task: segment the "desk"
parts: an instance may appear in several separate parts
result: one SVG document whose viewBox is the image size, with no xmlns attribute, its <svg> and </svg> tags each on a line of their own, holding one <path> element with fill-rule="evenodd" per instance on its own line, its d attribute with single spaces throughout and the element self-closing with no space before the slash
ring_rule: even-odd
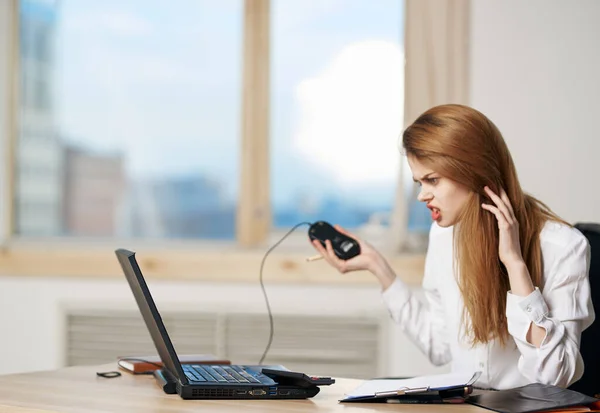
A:
<svg viewBox="0 0 600 413">
<path fill-rule="evenodd" d="M 0 413 L 30 413 L 71 412 L 76 413 L 103 412 L 147 413 L 222 412 L 228 413 L 255 412 L 277 413 L 326 412 L 364 413 L 375 412 L 417 412 L 421 413 L 438 412 L 447 413 L 476 412 L 481 413 L 482 409 L 469 405 L 423 405 L 373 404 L 346 404 L 337 402 L 345 392 L 350 391 L 359 384 L 360 380 L 336 378 L 336 384 L 322 387 L 320 393 L 312 399 L 300 400 L 183 400 L 177 395 L 167 395 L 157 385 L 153 376 L 123 373 L 121 377 L 109 379 L 97 377 L 96 371 L 114 371 L 116 367 L 115 363 L 106 365 L 71 367 L 53 371 L 8 375 L 0 376 Z"/>
</svg>

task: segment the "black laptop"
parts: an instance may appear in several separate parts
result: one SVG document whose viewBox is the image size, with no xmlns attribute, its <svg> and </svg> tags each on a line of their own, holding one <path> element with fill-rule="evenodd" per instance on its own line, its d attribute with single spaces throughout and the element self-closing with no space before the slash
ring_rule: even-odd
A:
<svg viewBox="0 0 600 413">
<path fill-rule="evenodd" d="M 183 399 L 303 399 L 315 396 L 319 391 L 318 386 L 292 386 L 279 380 L 277 381 L 263 373 L 263 368 L 268 372 L 272 372 L 273 366 L 221 365 L 205 365 L 181 364 L 137 262 L 134 252 L 123 249 L 119 249 L 115 251 L 153 341 L 163 364 L 163 369 L 155 371 L 155 376 L 165 391 L 171 393 L 178 393 Z M 286 369 L 282 366 L 278 366 L 282 370 Z"/>
</svg>

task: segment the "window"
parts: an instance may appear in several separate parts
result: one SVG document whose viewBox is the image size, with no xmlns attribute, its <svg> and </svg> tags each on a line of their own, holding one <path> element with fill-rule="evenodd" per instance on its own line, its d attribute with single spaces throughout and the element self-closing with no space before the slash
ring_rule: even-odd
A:
<svg viewBox="0 0 600 413">
<path fill-rule="evenodd" d="M 359 227 L 372 220 L 387 225 L 395 194 L 400 156 L 396 146 L 403 119 L 403 2 L 395 0 L 369 1 L 362 0 L 332 1 L 313 0 L 307 1 L 273 0 L 272 5 L 272 54 L 271 167 L 273 223 L 275 227 L 289 227 L 299 222 L 325 220 L 350 228 Z"/>
<path fill-rule="evenodd" d="M 325 219 L 351 227 L 385 227 L 395 194 L 398 155 L 395 143 L 402 126 L 402 62 L 403 2 L 399 0 L 371 1 L 227 0 L 178 0 L 166 3 L 137 0 L 11 0 L 0 5 L 7 23 L 0 31 L 12 38 L 17 64 L 0 64 L 0 93 L 13 97 L 12 107 L 0 108 L 9 121 L 0 136 L 8 140 L 14 154 L 4 172 L 12 205 L 6 205 L 6 237 L 11 245 L 0 261 L 9 274 L 120 275 L 106 247 L 126 238 L 122 246 L 145 252 L 139 255 L 149 277 L 200 277 L 213 280 L 254 281 L 261 256 L 271 242 L 294 218 Z M 302 245 L 292 243 L 272 255 L 269 266 L 285 269 L 286 279 L 306 280 L 314 270 L 296 264 L 313 250 L 303 239 Z M 321 138 L 328 149 L 346 143 L 347 131 L 352 157 L 346 162 L 336 158 L 328 170 L 322 159 L 328 152 L 320 151 L 319 171 L 307 155 Z M 407 272 L 420 277 L 422 257 L 396 257 Z M 340 96 L 359 96 L 332 111 Z M 347 91 L 353 76 L 364 76 L 366 87 L 359 82 Z M 349 276 L 344 279 L 369 283 L 369 279 Z M 381 100 L 377 110 L 364 103 Z M 271 187 L 262 186 L 271 176 Z M 357 156 L 368 149 L 370 156 Z M 321 110 L 331 115 L 319 118 Z M 366 116 L 352 120 L 358 112 Z"/>
<path fill-rule="evenodd" d="M 21 0 L 19 9 L 22 89 L 20 135 L 17 146 L 16 234 L 28 236 L 62 235 L 122 237 L 233 239 L 237 196 L 241 58 L 242 0 L 210 1 L 177 0 L 172 2 L 69 0 Z M 45 168 L 44 179 L 27 179 L 24 174 L 34 166 Z"/>
</svg>

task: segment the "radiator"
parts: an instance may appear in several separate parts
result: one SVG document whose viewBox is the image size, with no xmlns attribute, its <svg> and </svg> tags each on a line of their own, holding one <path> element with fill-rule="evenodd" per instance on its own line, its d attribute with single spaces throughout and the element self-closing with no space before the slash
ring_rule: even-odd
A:
<svg viewBox="0 0 600 413">
<path fill-rule="evenodd" d="M 381 339 L 384 320 L 376 317 L 366 316 L 332 316 L 288 314 L 274 316 L 274 336 L 272 344 L 264 364 L 281 364 L 292 370 L 306 372 L 310 374 L 364 379 L 377 376 L 381 360 Z M 188 310 L 183 312 L 172 311 L 160 313 L 176 350 L 179 354 L 210 353 L 238 364 L 257 364 L 267 344 L 269 332 L 269 323 L 266 315 L 229 312 L 208 313 Z M 65 361 L 69 365 L 96 364 L 116 361 L 117 356 L 157 354 L 140 314 L 136 311 L 123 310 L 73 309 L 66 313 Z"/>
</svg>

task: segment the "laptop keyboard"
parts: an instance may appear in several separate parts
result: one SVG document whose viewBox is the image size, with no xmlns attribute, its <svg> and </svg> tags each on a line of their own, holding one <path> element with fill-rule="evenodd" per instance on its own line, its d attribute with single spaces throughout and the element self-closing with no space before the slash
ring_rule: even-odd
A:
<svg viewBox="0 0 600 413">
<path fill-rule="evenodd" d="M 234 383 L 262 383 L 257 378 L 250 374 L 241 367 L 236 365 L 189 365 L 185 364 L 182 365 L 184 373 L 190 381 L 203 382 Z"/>
</svg>

